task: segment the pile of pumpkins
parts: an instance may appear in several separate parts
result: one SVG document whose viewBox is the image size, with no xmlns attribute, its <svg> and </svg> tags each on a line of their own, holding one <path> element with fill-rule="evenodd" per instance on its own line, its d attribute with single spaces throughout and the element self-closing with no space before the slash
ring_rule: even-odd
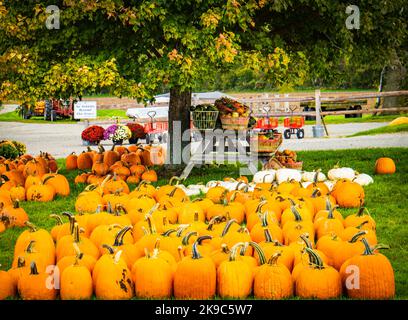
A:
<svg viewBox="0 0 408 320">
<path fill-rule="evenodd" d="M 221 298 L 246 298 L 251 295 L 259 299 L 279 299 L 293 297 L 326 299 L 339 297 L 343 294 L 351 298 L 378 299 L 392 298 L 395 294 L 394 273 L 389 260 L 378 251 L 383 247 L 377 243 L 376 223 L 364 206 L 364 190 L 358 183 L 345 179 L 338 179 L 331 192 L 324 182 L 313 182 L 306 187 L 294 180 L 288 180 L 276 185 L 270 182 L 258 182 L 251 192 L 244 178 L 225 181 L 236 186 L 229 189 L 219 183 L 209 187 L 205 195 L 191 200 L 180 186 L 171 183 L 157 188 L 143 180 L 132 192 L 122 179 L 105 178 L 101 184 L 91 184 L 78 196 L 75 206 L 76 214 L 67 212 L 49 217 L 58 221 L 50 232 L 27 223 L 28 229 L 18 237 L 14 250 L 14 259 L 11 270 L 0 272 L 0 298 L 18 295 L 23 299 L 88 299 L 94 296 L 99 299 L 128 299 L 134 297 L 144 298 L 209 299 L 217 295 Z M 343 218 L 339 206 L 357 207 L 354 214 Z M 46 271 L 48 266 L 57 266 L 52 275 Z M 50 276 L 58 285 L 50 286 Z"/>
<path fill-rule="evenodd" d="M 150 145 L 143 147 L 140 145 L 132 145 L 128 147 L 122 146 L 114 146 L 109 150 L 105 150 L 103 146 L 99 144 L 98 151 L 89 148 L 77 156 L 73 151 L 66 159 L 66 170 L 73 170 L 78 169 L 82 171 L 75 179 L 75 183 L 94 184 L 100 183 L 105 179 L 108 174 L 115 175 L 115 179 L 119 179 L 125 181 L 130 184 L 136 184 L 143 180 L 153 182 L 157 182 L 157 175 L 155 171 L 147 168 L 150 166 L 164 163 L 164 155 L 163 150 L 159 147 Z"/>
<path fill-rule="evenodd" d="M 25 221 L 28 221 L 28 217 L 24 209 L 19 207 L 20 201 L 36 201 L 45 202 L 52 201 L 56 195 L 67 196 L 71 193 L 68 181 L 64 176 L 58 173 L 58 168 L 56 160 L 49 153 L 42 153 L 36 157 L 26 154 L 14 160 L 0 159 L 0 232 L 4 231 L 6 227 L 19 226 L 24 226 Z"/>
</svg>

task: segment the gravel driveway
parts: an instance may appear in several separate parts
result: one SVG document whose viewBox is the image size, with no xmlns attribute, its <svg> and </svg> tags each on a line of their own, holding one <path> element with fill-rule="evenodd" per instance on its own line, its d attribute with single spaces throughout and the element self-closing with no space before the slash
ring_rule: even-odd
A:
<svg viewBox="0 0 408 320">
<path fill-rule="evenodd" d="M 27 145 L 28 153 L 33 154 L 37 154 L 41 151 L 45 151 L 49 152 L 57 158 L 66 157 L 69 153 L 74 151 L 78 153 L 86 148 L 82 145 L 81 133 L 84 128 L 83 123 L 67 124 L 42 124 L 9 122 L 0 122 L 0 140 L 5 139 L 10 139 L 20 141 Z M 294 150 L 316 150 L 339 149 L 368 148 L 379 147 L 408 147 L 408 133 L 392 134 L 385 134 L 370 136 L 361 136 L 349 138 L 342 138 L 357 132 L 377 128 L 388 124 L 386 123 L 349 123 L 347 124 L 336 124 L 328 125 L 328 130 L 331 138 L 312 138 L 312 126 L 305 126 L 305 138 L 301 140 L 296 139 L 284 140 L 282 147 Z M 279 128 L 280 132 L 284 128 Z"/>
</svg>

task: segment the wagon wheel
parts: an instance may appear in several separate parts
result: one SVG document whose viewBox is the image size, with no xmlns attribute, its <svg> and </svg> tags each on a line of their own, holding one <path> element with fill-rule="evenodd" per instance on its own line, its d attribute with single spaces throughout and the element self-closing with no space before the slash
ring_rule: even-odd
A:
<svg viewBox="0 0 408 320">
<path fill-rule="evenodd" d="M 298 129 L 296 134 L 298 139 L 303 139 L 304 137 L 304 129 Z"/>
<path fill-rule="evenodd" d="M 284 135 L 285 139 L 290 139 L 291 138 L 291 134 L 290 129 L 286 129 L 285 131 L 284 129 Z"/>
<path fill-rule="evenodd" d="M 165 143 L 167 143 L 168 139 L 168 133 L 164 133 L 162 138 L 162 142 Z"/>
</svg>

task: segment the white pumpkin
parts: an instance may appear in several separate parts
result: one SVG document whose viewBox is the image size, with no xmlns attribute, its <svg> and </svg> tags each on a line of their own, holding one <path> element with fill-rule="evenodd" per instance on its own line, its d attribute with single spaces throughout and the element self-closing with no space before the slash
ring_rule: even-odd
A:
<svg viewBox="0 0 408 320">
<path fill-rule="evenodd" d="M 258 183 L 264 183 L 262 182 L 268 183 L 272 183 L 275 179 L 276 174 L 276 170 L 270 169 L 272 170 L 266 170 L 258 171 L 258 172 L 254 174 L 253 181 L 253 182 Z"/>
<path fill-rule="evenodd" d="M 307 182 L 314 182 L 316 174 L 316 172 L 314 171 L 310 172 L 303 172 L 302 175 L 302 181 Z M 319 172 L 317 177 L 317 181 L 320 182 L 322 182 L 326 180 L 327 179 L 325 174 L 321 172 Z"/>
<path fill-rule="evenodd" d="M 303 188 L 307 188 L 308 186 L 309 185 L 313 182 L 310 181 L 305 181 L 301 183 Z"/>
<path fill-rule="evenodd" d="M 220 181 L 219 184 L 221 186 L 231 191 L 231 190 L 235 190 L 237 186 L 240 183 L 237 181 Z"/>
<path fill-rule="evenodd" d="M 206 187 L 210 188 L 213 187 L 217 186 L 220 182 L 215 180 L 211 180 L 207 182 Z"/>
<path fill-rule="evenodd" d="M 208 189 L 205 185 L 201 184 L 191 184 L 193 185 L 188 185 L 187 188 L 189 189 L 196 190 L 200 190 L 204 193 L 206 193 Z"/>
<path fill-rule="evenodd" d="M 248 192 L 253 192 L 255 190 L 255 186 L 253 185 L 248 185 Z"/>
<path fill-rule="evenodd" d="M 300 171 L 295 169 L 289 169 L 285 168 L 287 169 L 278 169 L 276 173 L 276 179 L 278 183 L 279 184 L 283 182 L 288 181 L 294 180 L 300 182 L 302 178 L 302 175 Z"/>
<path fill-rule="evenodd" d="M 331 180 L 347 179 L 352 180 L 355 178 L 355 171 L 351 168 L 344 167 L 340 168 L 334 168 L 328 171 L 328 178 Z"/>
<path fill-rule="evenodd" d="M 354 180 L 353 181 L 361 185 L 361 186 L 365 186 L 374 182 L 373 178 L 370 175 L 366 174 L 362 173 L 364 174 L 358 174 Z"/>
<path fill-rule="evenodd" d="M 330 192 L 333 188 L 335 184 L 335 182 L 329 180 L 325 180 L 327 181 L 324 181 L 325 184 L 328 188 Z"/>
</svg>

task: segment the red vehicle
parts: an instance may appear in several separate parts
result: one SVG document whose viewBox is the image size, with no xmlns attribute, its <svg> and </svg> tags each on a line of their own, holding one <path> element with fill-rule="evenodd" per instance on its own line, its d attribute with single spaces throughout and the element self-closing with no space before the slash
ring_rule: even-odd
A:
<svg viewBox="0 0 408 320">
<path fill-rule="evenodd" d="M 148 143 L 152 142 L 156 138 L 161 142 L 166 143 L 167 141 L 168 121 L 159 121 L 155 120 L 156 111 L 149 111 L 148 114 L 151 120 L 148 123 L 144 124 L 144 127 L 146 135 L 146 143 Z"/>
<path fill-rule="evenodd" d="M 74 106 L 73 108 L 74 103 L 72 99 L 64 101 L 55 99 L 53 100 L 52 101 L 52 108 L 54 112 L 55 110 L 56 115 L 62 118 L 65 118 L 72 117 L 74 113 Z"/>
<path fill-rule="evenodd" d="M 276 129 L 278 126 L 278 118 L 272 117 L 264 117 L 260 119 L 258 119 L 256 124 L 254 128 L 254 129 L 271 130 Z"/>
<path fill-rule="evenodd" d="M 302 128 L 304 125 L 304 117 L 289 117 L 284 119 L 284 127 L 288 129 L 284 129 L 284 135 L 285 139 L 290 139 L 292 134 L 296 134 L 297 138 L 300 139 L 304 138 L 304 129 Z"/>
</svg>

